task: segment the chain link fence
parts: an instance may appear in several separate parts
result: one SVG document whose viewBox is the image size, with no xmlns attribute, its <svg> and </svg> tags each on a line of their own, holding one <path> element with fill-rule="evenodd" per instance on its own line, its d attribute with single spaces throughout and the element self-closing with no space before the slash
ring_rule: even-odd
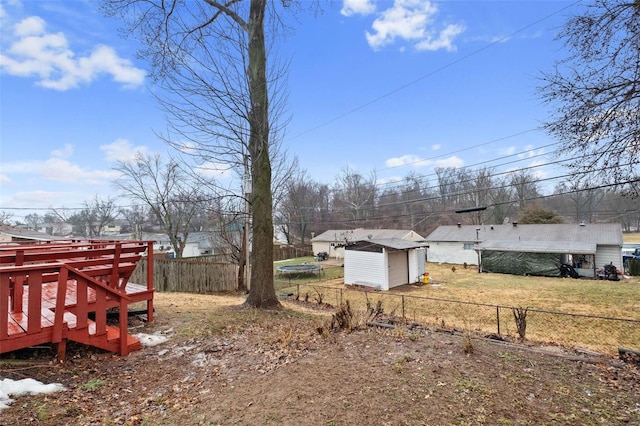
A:
<svg viewBox="0 0 640 426">
<path fill-rule="evenodd" d="M 524 307 L 494 305 L 390 292 L 373 291 L 365 288 L 323 285 L 319 280 L 317 284 L 312 281 L 288 287 L 280 287 L 281 294 L 295 299 L 323 305 L 339 306 L 349 300 L 352 310 L 363 312 L 381 310 L 384 321 L 400 324 L 417 324 L 434 326 L 449 330 L 469 331 L 479 336 L 498 338 L 509 338 L 587 350 L 610 354 L 617 354 L 620 347 L 640 351 L 640 319 L 619 318 L 541 310 Z"/>
</svg>

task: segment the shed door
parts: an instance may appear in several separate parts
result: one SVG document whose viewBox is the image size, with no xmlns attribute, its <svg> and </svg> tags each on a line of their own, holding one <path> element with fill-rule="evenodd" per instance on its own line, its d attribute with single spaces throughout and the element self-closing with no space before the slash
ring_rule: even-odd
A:
<svg viewBox="0 0 640 426">
<path fill-rule="evenodd" d="M 408 262 L 408 253 L 405 251 L 388 252 L 389 276 L 389 288 L 409 283 Z"/>
</svg>

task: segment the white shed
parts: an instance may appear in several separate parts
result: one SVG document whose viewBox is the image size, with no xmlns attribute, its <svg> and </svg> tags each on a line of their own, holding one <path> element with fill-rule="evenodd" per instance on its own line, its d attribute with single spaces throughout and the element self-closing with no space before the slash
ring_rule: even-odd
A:
<svg viewBox="0 0 640 426">
<path fill-rule="evenodd" d="M 344 257 L 344 248 L 345 246 L 357 241 L 375 239 L 398 239 L 407 241 L 418 242 L 424 241 L 424 237 L 411 230 L 383 229 L 364 229 L 360 228 L 351 230 L 328 230 L 316 236 L 311 240 L 314 255 L 323 252 L 329 253 L 329 257 L 336 258 L 340 258 Z"/>
<path fill-rule="evenodd" d="M 420 282 L 425 271 L 426 248 L 424 243 L 419 243 L 398 239 L 370 239 L 354 242 L 345 247 L 344 262 L 344 284 L 349 285 L 360 285 L 380 290 L 385 290 L 405 284 Z"/>
</svg>

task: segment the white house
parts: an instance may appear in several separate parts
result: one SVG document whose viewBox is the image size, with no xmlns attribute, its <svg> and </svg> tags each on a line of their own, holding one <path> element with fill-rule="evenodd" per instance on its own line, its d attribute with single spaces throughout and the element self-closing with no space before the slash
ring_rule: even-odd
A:
<svg viewBox="0 0 640 426">
<path fill-rule="evenodd" d="M 420 282 L 425 271 L 425 244 L 395 238 L 385 239 L 376 239 L 372 238 L 351 243 L 345 247 L 344 256 L 344 284 L 349 285 L 360 285 L 381 290 L 385 290 L 405 284 Z"/>
<path fill-rule="evenodd" d="M 214 250 L 212 246 L 212 234 L 207 232 L 193 232 L 188 235 L 187 240 L 182 257 L 184 258 L 201 256 L 202 255 L 213 254 Z M 148 234 L 144 234 L 142 240 L 154 240 L 154 252 L 167 253 L 171 256 L 173 252 L 175 256 L 175 251 L 171 244 L 168 234 L 156 233 L 152 233 Z"/>
<path fill-rule="evenodd" d="M 424 241 L 424 237 L 411 230 L 377 229 L 356 229 L 354 230 L 329 230 L 318 235 L 311 239 L 313 253 L 327 252 L 330 257 L 339 258 L 343 258 L 345 254 L 344 246 L 350 243 L 361 240 L 378 239 L 398 239 L 407 241 L 418 242 Z"/>
<path fill-rule="evenodd" d="M 483 271 L 538 275 L 559 275 L 559 265 L 563 263 L 573 266 L 580 276 L 596 277 L 596 271 L 611 263 L 621 270 L 623 265 L 622 252 L 623 238 L 621 224 L 521 224 L 513 223 L 504 225 L 474 225 L 440 226 L 426 238 L 429 248 L 427 261 L 432 262 L 478 265 L 480 260 Z"/>
</svg>

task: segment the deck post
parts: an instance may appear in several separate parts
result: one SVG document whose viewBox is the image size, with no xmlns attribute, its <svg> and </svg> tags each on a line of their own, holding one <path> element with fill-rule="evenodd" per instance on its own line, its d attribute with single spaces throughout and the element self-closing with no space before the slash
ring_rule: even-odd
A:
<svg viewBox="0 0 640 426">
<path fill-rule="evenodd" d="M 148 241 L 147 244 L 147 290 L 152 291 L 154 290 L 154 264 L 153 245 L 153 241 Z M 149 298 L 147 301 L 147 322 L 153 322 L 153 298 Z"/>
</svg>

